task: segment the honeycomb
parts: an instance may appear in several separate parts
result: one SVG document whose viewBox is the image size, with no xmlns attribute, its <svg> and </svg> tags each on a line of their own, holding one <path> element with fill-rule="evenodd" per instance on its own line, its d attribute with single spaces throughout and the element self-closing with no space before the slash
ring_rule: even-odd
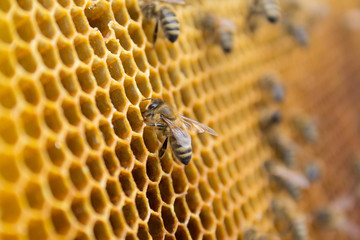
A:
<svg viewBox="0 0 360 240">
<path fill-rule="evenodd" d="M 268 177 L 262 166 L 264 161 L 274 155 L 259 126 L 259 107 L 264 95 L 258 87 L 258 79 L 268 70 L 276 71 L 281 75 L 287 90 L 287 98 L 283 108 L 284 113 L 290 113 L 297 108 L 305 110 L 319 118 L 320 141 L 313 146 L 305 145 L 305 154 L 313 154 L 328 166 L 323 180 L 313 186 L 298 205 L 305 211 L 311 211 L 314 203 L 323 204 L 334 198 L 341 192 L 351 192 L 356 183 L 350 178 L 350 157 L 360 142 L 358 127 L 360 122 L 358 88 L 360 69 L 358 65 L 360 33 L 348 30 L 342 23 L 343 15 L 348 9 L 359 7 L 356 1 L 326 1 L 334 11 L 311 31 L 311 46 L 302 49 L 281 27 L 263 23 L 260 29 L 253 34 L 248 33 L 246 18 L 249 9 L 246 1 L 228 0 L 219 1 L 199 0 L 175 8 L 181 27 L 181 35 L 175 44 L 168 42 L 161 32 L 156 44 L 152 44 L 153 23 L 144 21 L 137 0 L 0 0 L 0 238 L 5 240 L 20 239 L 207 239 L 242 239 L 244 226 L 255 225 L 265 231 L 275 231 L 268 204 L 274 193 L 270 187 Z M 169 150 L 160 161 L 157 154 L 161 143 L 154 129 L 144 124 L 141 113 L 146 104 L 140 100 L 150 97 L 161 97 L 176 107 L 179 112 L 215 129 L 220 136 L 214 137 L 205 134 L 193 135 L 193 160 L 186 166 L 174 160 Z M 198 11 L 215 12 L 232 20 L 237 28 L 233 52 L 225 55 L 219 46 L 213 45 L 205 39 L 199 26 Z M 312 227 L 310 235 L 313 239 L 323 239 L 324 234 Z M 325 239 L 347 239 L 340 232 Z M 360 215 L 354 211 L 352 217 L 360 223 Z"/>
</svg>

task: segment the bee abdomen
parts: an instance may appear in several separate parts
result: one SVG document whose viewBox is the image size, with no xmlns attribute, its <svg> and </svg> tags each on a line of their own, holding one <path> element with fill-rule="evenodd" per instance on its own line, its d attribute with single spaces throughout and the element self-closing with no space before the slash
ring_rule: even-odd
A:
<svg viewBox="0 0 360 240">
<path fill-rule="evenodd" d="M 308 237 L 308 232 L 306 224 L 302 218 L 295 218 L 297 219 L 293 219 L 293 223 L 294 233 L 293 232 L 294 238 L 296 240 L 306 240 Z"/>
<path fill-rule="evenodd" d="M 269 22 L 274 23 L 276 23 L 280 18 L 281 13 L 280 12 L 280 4 L 278 0 L 263 0 L 263 5 L 264 11 Z"/>
<path fill-rule="evenodd" d="M 229 31 L 226 31 L 221 34 L 220 35 L 220 43 L 222 48 L 225 53 L 228 53 L 232 51 L 233 47 L 233 33 Z"/>
<path fill-rule="evenodd" d="M 172 149 L 173 152 L 176 158 L 184 164 L 187 165 L 190 161 L 192 157 L 192 153 L 191 140 L 189 141 L 186 140 L 188 139 L 184 139 L 184 141 L 180 142 L 175 139 L 175 138 L 171 136 L 170 138 L 170 142 Z"/>
<path fill-rule="evenodd" d="M 164 7 L 160 9 L 160 23 L 162 27 L 164 33 L 166 37 L 169 41 L 174 42 L 177 40 L 180 33 L 180 25 L 177 18 L 175 14 L 171 9 L 167 7 Z"/>
</svg>

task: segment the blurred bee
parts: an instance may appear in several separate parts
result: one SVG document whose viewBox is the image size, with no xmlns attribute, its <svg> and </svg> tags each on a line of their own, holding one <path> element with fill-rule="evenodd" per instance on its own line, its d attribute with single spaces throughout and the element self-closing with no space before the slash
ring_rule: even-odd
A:
<svg viewBox="0 0 360 240">
<path fill-rule="evenodd" d="M 264 89 L 272 98 L 274 101 L 281 102 L 284 100 L 285 96 L 285 90 L 283 84 L 282 84 L 277 76 L 272 74 L 265 74 L 267 75 L 262 76 L 259 81 L 260 88 Z"/>
<path fill-rule="evenodd" d="M 178 39 L 180 32 L 180 25 L 177 17 L 174 10 L 169 4 L 185 4 L 184 0 L 141 0 L 140 7 L 142 12 L 146 19 L 151 19 L 155 18 L 156 20 L 155 28 L 153 36 L 153 43 L 155 43 L 157 39 L 159 24 L 160 24 L 165 36 L 170 42 L 174 43 Z"/>
<path fill-rule="evenodd" d="M 296 157 L 297 145 L 290 139 L 285 135 L 280 132 L 275 130 L 275 131 L 270 132 L 268 135 L 269 142 L 270 144 L 275 150 L 279 156 L 279 158 L 283 161 L 286 166 L 291 168 L 295 166 L 297 161 Z"/>
<path fill-rule="evenodd" d="M 306 177 L 299 173 L 279 164 L 274 161 L 265 161 L 264 166 L 267 171 L 273 180 L 274 179 L 277 183 L 277 184 L 286 190 L 293 199 L 298 200 L 301 196 L 301 189 L 305 189 L 309 187 L 309 182 L 306 178 Z"/>
<path fill-rule="evenodd" d="M 244 231 L 243 236 L 243 240 L 280 240 L 280 237 L 277 236 L 273 234 L 265 233 L 262 232 L 254 228 L 248 228 Z"/>
<path fill-rule="evenodd" d="M 212 14 L 207 13 L 202 16 L 202 26 L 204 30 L 206 39 L 211 40 L 215 43 L 220 45 L 222 49 L 225 53 L 229 53 L 233 50 L 234 44 L 234 36 L 236 28 L 235 24 L 230 20 L 228 19 L 219 17 L 213 14 Z"/>
<path fill-rule="evenodd" d="M 171 147 L 172 151 L 177 159 L 184 164 L 187 165 L 192 157 L 191 135 L 186 131 L 195 128 L 199 133 L 205 132 L 209 133 L 217 137 L 217 133 L 212 129 L 194 120 L 181 115 L 177 114 L 175 109 L 169 104 L 165 102 L 160 98 L 154 99 L 149 98 L 142 100 L 151 100 L 150 104 L 148 105 L 146 109 L 143 113 L 144 121 L 147 125 L 155 127 L 162 132 L 166 138 L 159 152 L 160 159 L 164 154 L 167 148 L 169 140 Z"/>
<path fill-rule="evenodd" d="M 298 240 L 304 240 L 308 239 L 308 230 L 305 217 L 303 214 L 296 212 L 296 208 L 293 203 L 289 199 L 283 198 L 277 198 L 272 200 L 271 205 L 271 209 L 274 215 L 275 219 L 275 225 L 280 233 L 282 237 L 284 237 L 289 234 L 291 234 L 291 239 Z"/>
<path fill-rule="evenodd" d="M 286 28 L 287 28 L 288 32 L 294 37 L 300 46 L 306 47 L 308 46 L 310 41 L 309 36 L 307 29 L 303 25 L 294 23 L 289 23 Z"/>
<path fill-rule="evenodd" d="M 281 113 L 278 109 L 272 107 L 268 107 L 264 109 L 263 109 L 260 115 L 260 127 L 264 130 L 268 129 L 273 126 L 281 122 L 282 118 L 282 114 Z"/>
<path fill-rule="evenodd" d="M 323 228 L 328 229 L 334 229 L 342 231 L 346 233 L 350 237 L 357 240 L 360 235 L 360 231 L 358 226 L 353 222 L 348 219 L 346 215 L 346 211 L 347 211 L 354 207 L 355 203 L 355 199 L 350 196 L 344 196 L 339 198 L 334 202 L 328 206 L 319 209 L 315 211 L 314 218 L 314 223 Z"/>
<path fill-rule="evenodd" d="M 292 120 L 293 120 L 293 124 L 295 128 L 297 131 L 305 141 L 309 142 L 313 142 L 317 140 L 318 138 L 318 132 L 316 124 L 306 115 L 301 114 L 297 114 L 299 115 L 294 116 Z"/>
<path fill-rule="evenodd" d="M 313 161 L 306 164 L 305 169 L 305 174 L 307 178 L 310 182 L 314 182 L 318 180 L 321 176 L 321 171 L 320 167 L 317 163 Z"/>
<path fill-rule="evenodd" d="M 264 14 L 267 19 L 270 23 L 274 23 L 278 22 L 281 16 L 281 9 L 279 0 L 254 0 L 254 2 L 250 10 L 250 16 L 254 14 Z"/>
</svg>

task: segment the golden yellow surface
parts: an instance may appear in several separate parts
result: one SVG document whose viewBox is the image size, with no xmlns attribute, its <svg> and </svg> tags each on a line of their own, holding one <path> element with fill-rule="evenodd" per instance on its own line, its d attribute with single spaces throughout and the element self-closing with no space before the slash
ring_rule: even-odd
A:
<svg viewBox="0 0 360 240">
<path fill-rule="evenodd" d="M 263 98 L 257 81 L 265 72 L 274 71 L 280 74 L 287 89 L 287 98 L 283 109 L 285 114 L 299 107 L 319 116 L 322 138 L 314 149 L 306 150 L 314 154 L 331 167 L 322 182 L 311 188 L 300 204 L 305 211 L 311 211 L 311 202 L 324 203 L 342 190 L 349 170 L 338 171 L 340 164 L 346 161 L 359 141 L 356 131 L 356 115 L 354 83 L 359 72 L 359 35 L 342 26 L 342 13 L 355 6 L 356 1 L 330 2 L 332 12 L 311 31 L 311 47 L 303 49 L 279 26 L 268 25 L 264 20 L 256 34 L 249 34 L 245 19 L 248 12 L 246 1 L 232 0 L 213 1 L 209 0 L 195 1 L 185 6 L 175 7 L 181 26 L 181 36 L 175 44 L 168 43 L 161 32 L 155 46 L 151 44 L 153 25 L 144 21 L 136 0 L 0 0 L 0 239 L 22 239 L 241 239 L 244 227 L 254 225 L 265 231 L 275 231 L 269 209 L 269 201 L 273 194 L 266 174 L 262 167 L 263 161 L 274 156 L 259 127 L 259 103 Z M 154 130 L 142 122 L 141 112 L 145 106 L 141 100 L 148 97 L 161 97 L 175 106 L 179 112 L 215 129 L 220 136 L 215 137 L 205 134 L 193 135 L 193 160 L 186 166 L 174 160 L 169 150 L 161 161 L 157 156 L 161 143 Z M 198 16 L 200 11 L 210 11 L 229 18 L 236 24 L 237 30 L 233 52 L 225 56 L 220 47 L 206 41 L 200 28 Z M 312 239 L 322 239 L 314 229 Z M 335 183 L 331 182 L 333 174 L 338 175 Z M 351 183 L 344 188 L 351 189 Z"/>
</svg>

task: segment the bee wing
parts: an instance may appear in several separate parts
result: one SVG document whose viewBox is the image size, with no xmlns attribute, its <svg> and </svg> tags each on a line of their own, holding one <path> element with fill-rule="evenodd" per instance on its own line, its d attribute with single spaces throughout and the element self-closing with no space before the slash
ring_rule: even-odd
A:
<svg viewBox="0 0 360 240">
<path fill-rule="evenodd" d="M 304 188 L 308 188 L 310 184 L 306 177 L 303 175 L 294 171 L 293 171 L 281 166 L 277 166 L 273 169 L 272 173 L 277 176 L 281 177 L 285 179 L 299 187 Z"/>
<path fill-rule="evenodd" d="M 158 2 L 172 4 L 177 4 L 184 5 L 186 4 L 185 1 L 181 0 L 157 0 Z"/>
<path fill-rule="evenodd" d="M 180 117 L 181 119 L 188 129 L 192 129 L 190 128 L 195 127 L 199 133 L 206 132 L 212 135 L 217 136 L 219 135 L 211 128 L 203 124 L 202 124 L 195 120 L 188 118 L 184 116 L 180 115 Z"/>
<path fill-rule="evenodd" d="M 181 142 L 185 140 L 183 139 L 187 139 L 189 138 L 189 134 L 186 131 L 186 130 L 177 125 L 170 120 L 164 117 L 162 117 L 162 120 L 164 120 L 170 129 L 171 132 L 176 140 Z"/>
</svg>

